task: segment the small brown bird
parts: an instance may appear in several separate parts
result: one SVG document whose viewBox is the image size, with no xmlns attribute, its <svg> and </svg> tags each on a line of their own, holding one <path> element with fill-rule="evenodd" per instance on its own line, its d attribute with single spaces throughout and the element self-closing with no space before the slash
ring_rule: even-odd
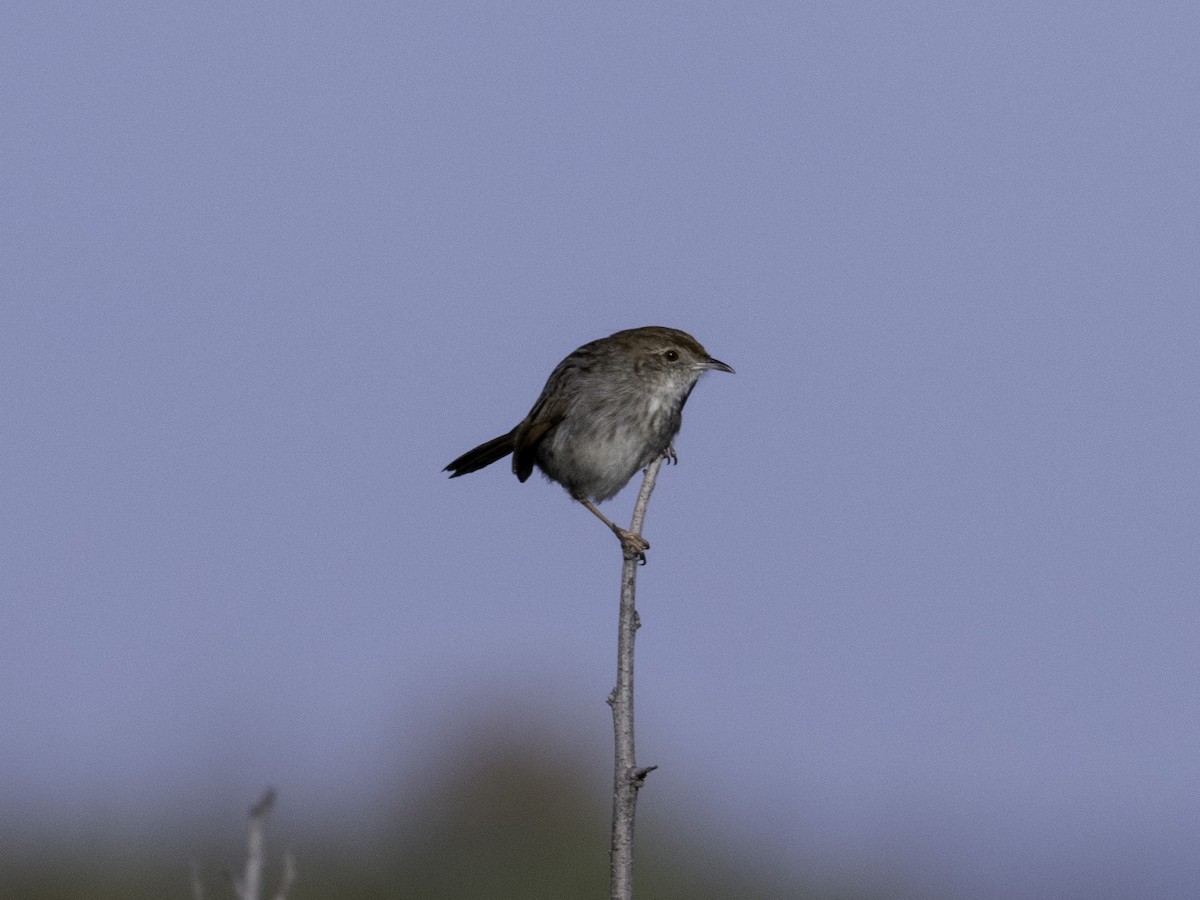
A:
<svg viewBox="0 0 1200 900">
<path fill-rule="evenodd" d="M 709 356 L 701 344 L 685 332 L 671 328 L 652 326 L 621 331 L 581 346 L 557 365 L 529 413 L 514 429 L 463 454 L 444 468 L 454 477 L 470 473 L 513 453 L 512 469 L 522 483 L 527 480 L 535 466 L 601 519 L 619 538 L 627 556 L 641 556 L 650 545 L 643 538 L 615 525 L 593 505 L 615 496 L 638 471 L 663 454 L 674 460 L 673 439 L 680 429 L 682 408 L 700 376 L 711 369 L 733 373 L 732 367 Z"/>
</svg>

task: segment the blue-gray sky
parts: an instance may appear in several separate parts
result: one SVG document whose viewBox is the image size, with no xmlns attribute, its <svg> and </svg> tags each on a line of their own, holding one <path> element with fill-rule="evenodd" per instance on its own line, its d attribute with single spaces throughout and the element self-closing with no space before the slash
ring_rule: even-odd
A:
<svg viewBox="0 0 1200 900">
<path fill-rule="evenodd" d="M 239 805 L 271 782 L 297 805 L 354 804 L 396 756 L 427 760 L 460 711 L 512 700 L 604 747 L 615 628 L 616 541 L 554 485 L 516 482 L 503 464 L 450 483 L 440 467 L 523 417 L 554 363 L 577 345 L 621 328 L 655 323 L 688 329 L 739 374 L 705 377 L 687 406 L 677 467 L 664 470 L 649 513 L 650 564 L 640 572 L 639 748 L 663 807 L 689 807 L 789 864 L 909 869 L 913 880 L 976 896 L 1196 896 L 1200 891 L 1200 526 L 1200 99 L 1199 14 L 1186 3 L 551 4 L 16 4 L 0 33 L 0 670 L 0 798 L 21 817 L 136 821 L 159 800 L 217 781 Z M 627 519 L 632 488 L 606 507 Z"/>
</svg>

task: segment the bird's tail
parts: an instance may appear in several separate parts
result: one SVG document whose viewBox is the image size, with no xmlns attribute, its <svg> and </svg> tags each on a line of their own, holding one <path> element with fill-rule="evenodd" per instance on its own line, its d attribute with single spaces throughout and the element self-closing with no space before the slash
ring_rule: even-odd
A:
<svg viewBox="0 0 1200 900">
<path fill-rule="evenodd" d="M 503 458 L 513 452 L 515 444 L 515 436 L 516 428 L 508 433 L 488 441 L 463 454 L 447 465 L 443 471 L 451 472 L 450 478 L 456 477 L 476 471 L 489 465 Z"/>
</svg>

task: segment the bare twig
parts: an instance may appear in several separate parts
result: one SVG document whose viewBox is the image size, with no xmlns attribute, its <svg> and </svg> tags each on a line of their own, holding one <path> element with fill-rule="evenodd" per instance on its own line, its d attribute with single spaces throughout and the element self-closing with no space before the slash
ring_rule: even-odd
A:
<svg viewBox="0 0 1200 900">
<path fill-rule="evenodd" d="M 266 822 L 273 807 L 276 795 L 274 789 L 268 789 L 256 804 L 250 810 L 245 871 L 237 892 L 241 900 L 259 900 L 264 860 Z"/>
<path fill-rule="evenodd" d="M 638 768 L 635 759 L 633 691 L 635 633 L 640 624 L 635 602 L 636 573 L 639 561 L 638 556 L 626 553 L 623 563 L 618 633 L 618 654 L 617 681 L 607 700 L 613 711 L 614 729 L 614 786 L 611 849 L 611 900 L 631 900 L 633 887 L 632 871 L 634 818 L 637 794 L 647 774 L 656 767 Z M 664 457 L 660 457 L 648 466 L 635 505 L 630 531 L 640 535 L 651 493 Z"/>
<path fill-rule="evenodd" d="M 267 820 L 273 807 L 276 795 L 274 789 L 268 789 L 254 806 L 250 809 L 247 842 L 247 854 L 244 872 L 241 878 L 236 878 L 228 870 L 224 874 L 237 900 L 259 900 L 264 866 L 265 837 Z M 290 852 L 285 852 L 283 860 L 283 870 L 275 900 L 285 900 L 296 878 L 295 860 Z M 192 861 L 191 890 L 193 900 L 204 900 L 204 889 L 198 864 Z"/>
<path fill-rule="evenodd" d="M 296 871 L 294 857 L 290 851 L 284 853 L 283 862 L 283 871 L 278 890 L 275 896 L 275 900 L 287 900 L 287 896 L 296 878 Z"/>
<path fill-rule="evenodd" d="M 204 892 L 199 863 L 193 859 L 191 865 L 191 890 L 193 900 L 204 900 Z"/>
</svg>

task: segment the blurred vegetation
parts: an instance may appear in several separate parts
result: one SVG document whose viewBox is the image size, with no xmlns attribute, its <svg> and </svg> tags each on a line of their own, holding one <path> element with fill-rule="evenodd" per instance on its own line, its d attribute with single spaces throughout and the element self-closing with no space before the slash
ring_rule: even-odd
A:
<svg viewBox="0 0 1200 900">
<path fill-rule="evenodd" d="M 300 834 L 290 833 L 282 820 L 269 826 L 265 896 L 273 896 L 284 848 L 290 848 L 300 873 L 290 900 L 476 900 L 568 900 L 608 896 L 608 801 L 540 754 L 492 746 L 489 752 L 449 766 L 375 826 L 349 833 L 345 826 L 313 822 Z M 27 900 L 190 900 L 190 862 L 199 853 L 207 900 L 233 897 L 225 867 L 240 868 L 243 834 L 212 835 L 211 819 L 191 821 L 182 816 L 153 846 L 133 846 L 110 835 L 91 840 L 61 841 L 34 852 L 0 853 L 0 897 Z M 690 846 L 677 840 L 659 841 L 639 832 L 635 896 L 657 900 L 704 900 L 810 898 L 814 900 L 869 900 L 890 894 L 799 883 L 735 857 L 728 847 Z M 284 793 L 276 804 L 276 816 L 288 805 Z M 205 836 L 198 852 L 196 835 Z"/>
</svg>

